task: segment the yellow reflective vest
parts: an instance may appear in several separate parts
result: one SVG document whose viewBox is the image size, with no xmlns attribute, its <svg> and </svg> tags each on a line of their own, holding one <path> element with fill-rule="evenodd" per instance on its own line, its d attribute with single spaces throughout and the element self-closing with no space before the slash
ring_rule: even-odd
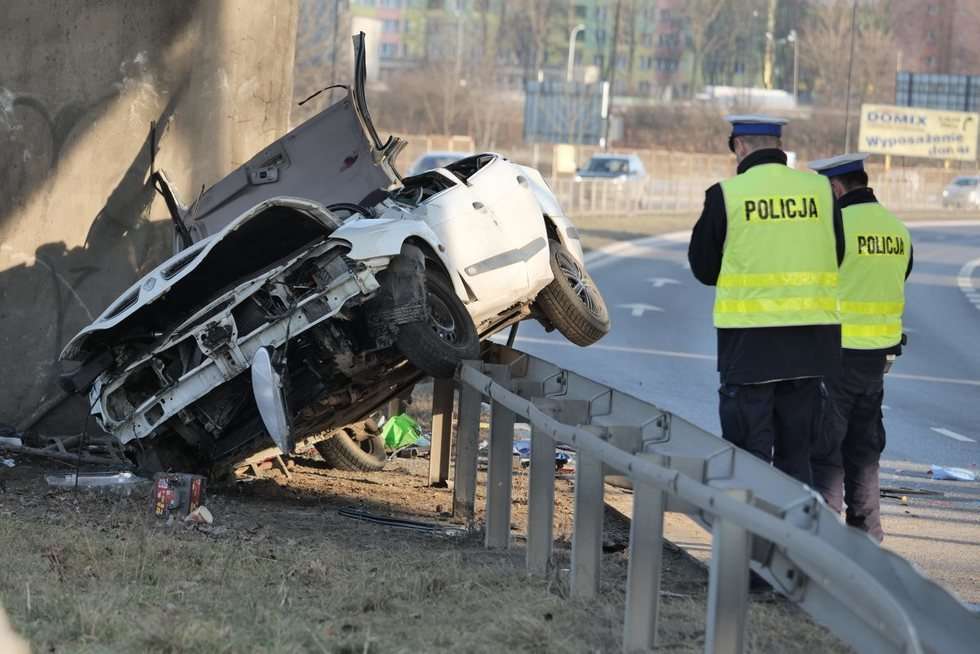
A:
<svg viewBox="0 0 980 654">
<path fill-rule="evenodd" d="M 908 230 L 902 222 L 878 203 L 868 202 L 847 206 L 842 211 L 845 236 L 845 257 L 840 270 L 840 304 L 842 324 L 842 344 L 845 349 L 882 349 L 896 346 L 901 341 L 905 278 L 911 252 L 911 240 Z"/>
<path fill-rule="evenodd" d="M 743 173 L 721 183 L 727 214 L 727 227 L 720 273 L 717 282 L 714 309 L 714 325 L 719 328 L 743 328 L 838 324 L 838 268 L 833 220 L 833 197 L 829 182 L 824 176 L 797 171 L 780 164 L 765 164 L 752 167 Z"/>
</svg>

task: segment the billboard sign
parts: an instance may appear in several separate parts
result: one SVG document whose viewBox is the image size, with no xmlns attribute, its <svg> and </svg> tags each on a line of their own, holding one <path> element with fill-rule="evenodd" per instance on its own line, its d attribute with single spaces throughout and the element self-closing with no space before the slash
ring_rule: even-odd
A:
<svg viewBox="0 0 980 654">
<path fill-rule="evenodd" d="M 977 157 L 978 124 L 980 114 L 954 111 L 947 111 L 873 104 L 863 104 L 861 111 L 859 150 L 863 152 L 888 155 L 969 161 L 975 161 Z"/>
</svg>

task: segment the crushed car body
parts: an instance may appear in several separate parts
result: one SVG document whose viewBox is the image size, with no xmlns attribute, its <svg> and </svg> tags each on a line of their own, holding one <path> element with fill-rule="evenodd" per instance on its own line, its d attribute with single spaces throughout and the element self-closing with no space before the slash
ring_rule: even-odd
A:
<svg viewBox="0 0 980 654">
<path fill-rule="evenodd" d="M 578 235 L 540 174 L 494 153 L 480 153 L 402 180 L 393 165 L 404 143 L 393 137 L 382 143 L 368 115 L 364 94 L 364 35 L 355 37 L 355 78 L 346 96 L 269 146 L 205 192 L 190 208 L 183 208 L 161 174 L 153 177 L 171 212 L 179 251 L 126 291 L 66 345 L 61 357 L 77 365 L 63 380 L 67 389 L 88 394 L 92 412 L 102 428 L 132 448 L 139 463 L 148 468 L 200 468 L 276 445 L 286 453 L 335 434 L 359 455 L 378 444 L 370 429 L 342 430 L 425 376 L 450 377 L 460 360 L 479 356 L 480 341 L 521 319 L 534 318 L 584 347 L 606 334 L 610 322 L 602 297 L 586 271 Z"/>
</svg>

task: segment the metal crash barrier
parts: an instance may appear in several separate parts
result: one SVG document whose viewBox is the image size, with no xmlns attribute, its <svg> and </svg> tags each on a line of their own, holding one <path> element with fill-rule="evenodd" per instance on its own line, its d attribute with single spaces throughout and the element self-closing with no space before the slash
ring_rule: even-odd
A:
<svg viewBox="0 0 980 654">
<path fill-rule="evenodd" d="M 750 566 L 780 592 L 861 652 L 974 652 L 980 639 L 980 619 L 951 594 L 918 572 L 910 563 L 842 523 L 810 489 L 745 452 L 655 406 L 521 352 L 492 344 L 482 361 L 467 361 L 459 368 L 458 379 L 436 382 L 430 482 L 443 484 L 448 476 L 450 431 L 455 383 L 459 391 L 453 514 L 470 522 L 474 521 L 481 403 L 492 403 L 485 517 L 486 547 L 509 547 L 512 473 L 512 446 L 515 421 L 530 422 L 532 435 L 526 556 L 529 573 L 544 575 L 552 562 L 555 449 L 558 443 L 576 449 L 574 521 L 571 558 L 571 592 L 579 598 L 594 598 L 598 592 L 601 566 L 604 480 L 617 474 L 630 480 L 634 488 L 624 627 L 624 652 L 647 651 L 655 646 L 665 510 L 690 515 L 712 532 L 707 618 L 706 652 L 743 652 L 748 603 L 748 570 Z"/>
</svg>

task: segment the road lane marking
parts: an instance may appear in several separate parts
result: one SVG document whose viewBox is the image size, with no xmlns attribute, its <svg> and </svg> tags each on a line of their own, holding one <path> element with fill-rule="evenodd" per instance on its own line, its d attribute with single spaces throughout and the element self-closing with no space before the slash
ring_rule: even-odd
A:
<svg viewBox="0 0 980 654">
<path fill-rule="evenodd" d="M 654 288 L 661 288 L 667 285 L 678 285 L 681 283 L 677 280 L 672 278 L 660 277 L 654 277 L 646 280 L 651 283 Z"/>
<path fill-rule="evenodd" d="M 589 252 L 584 257 L 584 262 L 589 270 L 591 272 L 615 262 L 618 258 L 629 257 L 642 257 L 649 256 L 654 248 L 658 246 L 687 242 L 690 237 L 690 230 L 682 230 L 626 241 L 621 241 L 610 244 Z"/>
<path fill-rule="evenodd" d="M 935 227 L 967 227 L 980 226 L 980 220 L 972 219 L 951 219 L 949 220 L 937 220 L 931 221 L 927 220 L 913 221 L 909 221 L 905 222 L 905 226 L 912 229 L 927 229 Z"/>
<path fill-rule="evenodd" d="M 980 257 L 965 263 L 960 270 L 957 279 L 957 283 L 960 289 L 964 294 L 967 300 L 973 304 L 980 311 L 980 290 L 974 286 L 973 276 L 975 271 L 980 264 Z"/>
<path fill-rule="evenodd" d="M 608 345 L 599 343 L 588 347 L 589 350 L 594 350 L 656 356 L 702 360 L 715 362 L 716 356 L 688 352 Z M 890 371 L 887 378 L 895 378 L 904 380 L 974 386 L 980 387 L 980 380 L 938 377 L 932 376 L 896 373 Z M 517 342 L 565 347 L 578 347 L 573 344 L 564 340 L 529 337 L 518 336 Z M 499 341 L 505 340 L 502 336 Z"/>
<path fill-rule="evenodd" d="M 709 361 L 714 362 L 716 356 L 703 354 L 675 351 L 609 345 L 601 344 L 592 344 L 587 349 L 611 352 L 619 352 L 631 354 L 637 354 Z M 579 347 L 567 341 L 518 336 L 517 343 L 526 343 L 548 345 L 562 347 Z"/>
<path fill-rule="evenodd" d="M 662 308 L 652 305 L 640 303 L 634 303 L 632 304 L 623 304 L 617 305 L 617 308 L 627 309 L 631 310 L 631 315 L 634 317 L 642 317 L 646 311 L 657 312 L 664 312 Z"/>
<path fill-rule="evenodd" d="M 976 386 L 980 387 L 980 380 L 941 377 L 922 375 L 908 374 L 889 372 L 887 377 L 914 381 L 922 381 L 940 383 L 945 383 L 963 385 Z"/>
<path fill-rule="evenodd" d="M 944 428 L 932 427 L 931 430 L 935 432 L 961 442 L 965 442 L 976 443 L 976 440 L 966 436 L 964 436 L 948 429 Z"/>
</svg>

